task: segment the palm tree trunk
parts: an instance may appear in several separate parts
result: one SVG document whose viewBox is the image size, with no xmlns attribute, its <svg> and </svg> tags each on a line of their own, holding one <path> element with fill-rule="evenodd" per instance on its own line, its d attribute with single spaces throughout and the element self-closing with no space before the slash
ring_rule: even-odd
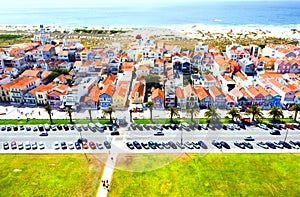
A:
<svg viewBox="0 0 300 197">
<path fill-rule="evenodd" d="M 88 112 L 89 112 L 90 122 L 92 122 L 91 109 L 89 109 Z"/>
<path fill-rule="evenodd" d="M 255 119 L 255 114 L 253 114 L 252 121 L 256 120 Z"/>
<path fill-rule="evenodd" d="M 193 112 L 191 115 L 191 122 L 193 122 Z"/>
<path fill-rule="evenodd" d="M 173 122 L 173 113 L 171 111 L 171 119 L 170 120 L 172 124 Z"/>
<path fill-rule="evenodd" d="M 111 124 L 113 124 L 112 118 L 112 114 L 110 113 L 109 112 L 110 120 Z"/>
<path fill-rule="evenodd" d="M 295 111 L 294 119 L 296 122 L 298 111 Z"/>
<path fill-rule="evenodd" d="M 234 117 L 233 115 L 231 121 L 232 119 L 232 124 L 234 121 Z"/>
<path fill-rule="evenodd" d="M 152 109 L 150 109 L 150 120 L 152 123 Z"/>
<path fill-rule="evenodd" d="M 69 116 L 70 124 L 72 124 L 72 114 L 73 113 L 69 112 Z"/>
<path fill-rule="evenodd" d="M 52 116 L 51 115 L 51 111 L 49 114 L 50 122 L 51 126 L 53 123 Z"/>
</svg>

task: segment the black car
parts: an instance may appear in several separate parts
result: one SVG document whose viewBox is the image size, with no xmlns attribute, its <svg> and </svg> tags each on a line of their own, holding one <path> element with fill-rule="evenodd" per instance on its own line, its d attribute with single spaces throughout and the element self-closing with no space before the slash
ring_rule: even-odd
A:
<svg viewBox="0 0 300 197">
<path fill-rule="evenodd" d="M 31 131 L 31 127 L 30 126 L 26 126 L 26 130 L 29 131 Z"/>
<path fill-rule="evenodd" d="M 286 148 L 291 149 L 292 147 L 290 144 L 284 141 L 279 141 L 279 144 L 281 144 Z"/>
<path fill-rule="evenodd" d="M 253 147 L 251 143 L 249 142 L 243 142 L 244 146 L 250 149 L 253 149 Z"/>
<path fill-rule="evenodd" d="M 147 130 L 151 129 L 150 128 L 150 126 L 146 124 L 144 124 L 143 127 Z"/>
<path fill-rule="evenodd" d="M 197 143 L 193 142 L 192 143 L 194 148 L 199 149 L 200 149 L 201 146 Z"/>
<path fill-rule="evenodd" d="M 18 131 L 18 126 L 13 126 L 13 130 L 16 131 Z"/>
<path fill-rule="evenodd" d="M 274 142 L 273 144 L 278 148 L 283 149 L 284 148 L 283 144 L 281 144 L 278 142 Z"/>
<path fill-rule="evenodd" d="M 119 131 L 114 131 L 110 133 L 112 134 L 110 135 L 115 136 L 116 135 L 120 135 Z"/>
<path fill-rule="evenodd" d="M 271 148 L 274 149 L 276 149 L 276 145 L 273 143 L 268 141 L 267 143 L 266 141 L 266 145 Z"/>
<path fill-rule="evenodd" d="M 80 138 L 76 141 L 78 141 L 78 143 L 83 143 L 83 142 L 87 143 L 89 141 L 85 138 Z"/>
<path fill-rule="evenodd" d="M 135 141 L 134 140 L 133 145 L 138 149 L 142 149 L 142 148 L 139 142 Z"/>
<path fill-rule="evenodd" d="M 164 149 L 164 146 L 160 143 L 156 143 L 158 142 L 155 143 L 157 148 L 160 149 Z"/>
<path fill-rule="evenodd" d="M 26 130 L 25 129 L 24 125 L 20 125 L 19 127 L 20 131 Z"/>
<path fill-rule="evenodd" d="M 267 124 L 267 128 L 272 129 L 273 129 L 273 125 L 271 124 Z"/>
<path fill-rule="evenodd" d="M 243 123 L 239 123 L 237 124 L 240 128 L 245 129 L 246 129 L 246 127 Z"/>
<path fill-rule="evenodd" d="M 44 131 L 44 126 L 42 125 L 38 125 L 38 129 L 40 132 Z"/>
<path fill-rule="evenodd" d="M 3 145 L 4 150 L 10 149 L 9 148 L 9 146 L 8 142 L 4 142 Z"/>
<path fill-rule="evenodd" d="M 65 124 L 66 125 L 63 125 L 64 130 L 67 131 L 69 130 L 69 126 Z"/>
<path fill-rule="evenodd" d="M 49 136 L 47 135 L 49 134 L 44 132 L 39 135 L 40 136 Z"/>
<path fill-rule="evenodd" d="M 61 131 L 63 129 L 62 125 L 58 124 L 60 125 L 57 125 L 57 129 Z"/>
<path fill-rule="evenodd" d="M 134 149 L 134 145 L 132 143 L 128 142 L 126 144 L 129 149 L 133 150 Z"/>
<path fill-rule="evenodd" d="M 148 143 L 143 143 L 142 141 L 141 146 L 145 149 L 149 149 L 150 148 Z"/>
<path fill-rule="evenodd" d="M 224 141 L 221 141 L 220 143 L 222 146 L 223 147 L 227 149 L 231 149 L 230 148 L 229 144 Z"/>
<path fill-rule="evenodd" d="M 6 130 L 6 126 L 1 126 L 1 131 L 5 131 Z"/>
<path fill-rule="evenodd" d="M 206 149 L 208 148 L 206 144 L 204 142 L 200 140 L 198 143 L 201 147 L 201 148 Z"/>
<path fill-rule="evenodd" d="M 223 125 L 222 128 L 225 130 L 227 130 L 227 128 L 228 130 L 227 125 Z"/>
<path fill-rule="evenodd" d="M 161 131 L 157 131 L 157 132 L 153 134 L 156 136 L 163 136 L 165 134 Z"/>
<path fill-rule="evenodd" d="M 108 149 L 112 148 L 111 147 L 111 144 L 107 141 L 104 141 L 104 146 Z"/>
<path fill-rule="evenodd" d="M 11 126 L 7 126 L 6 130 L 9 131 L 13 130 L 12 129 L 12 127 Z"/>
<path fill-rule="evenodd" d="M 194 127 L 199 130 L 203 130 L 202 129 L 201 125 L 197 124 L 195 124 Z"/>
<path fill-rule="evenodd" d="M 272 135 L 281 135 L 281 134 L 279 130 L 271 130 L 270 133 Z"/>
<path fill-rule="evenodd" d="M 212 144 L 219 149 L 223 148 L 222 147 L 222 146 L 218 141 L 214 140 L 213 139 Z"/>
</svg>

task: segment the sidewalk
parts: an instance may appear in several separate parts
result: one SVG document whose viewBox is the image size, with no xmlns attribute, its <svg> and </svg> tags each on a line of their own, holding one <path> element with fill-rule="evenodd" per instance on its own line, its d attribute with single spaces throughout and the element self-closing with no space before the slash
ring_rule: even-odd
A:
<svg viewBox="0 0 300 197">
<path fill-rule="evenodd" d="M 108 156 L 103 172 L 103 173 L 100 184 L 98 189 L 97 196 L 98 197 L 106 197 L 108 193 L 109 188 L 110 190 L 111 181 L 113 173 L 117 158 L 118 154 L 119 153 L 110 153 Z M 104 179 L 105 182 L 108 181 L 108 183 L 107 185 L 106 183 L 104 187 L 102 182 Z M 108 190 L 105 186 L 108 185 Z"/>
</svg>

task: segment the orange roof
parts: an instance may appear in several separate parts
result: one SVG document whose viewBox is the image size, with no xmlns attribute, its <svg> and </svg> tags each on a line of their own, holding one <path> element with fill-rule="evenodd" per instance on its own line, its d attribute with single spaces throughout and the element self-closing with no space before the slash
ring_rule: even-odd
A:
<svg viewBox="0 0 300 197">
<path fill-rule="evenodd" d="M 5 66 L 4 71 L 12 71 L 14 69 L 11 67 L 6 67 Z"/>
<path fill-rule="evenodd" d="M 244 81 L 247 80 L 247 77 L 239 71 L 234 74 L 240 78 L 240 79 Z"/>
<path fill-rule="evenodd" d="M 117 77 L 115 76 L 117 75 L 111 75 L 107 76 L 105 80 L 103 82 L 104 85 L 112 85 L 115 81 Z"/>
<path fill-rule="evenodd" d="M 158 88 L 156 88 L 156 89 L 152 91 L 151 99 L 153 99 L 159 96 L 160 97 L 164 99 L 164 91 Z"/>
<path fill-rule="evenodd" d="M 194 90 L 199 99 L 200 100 L 201 100 L 207 97 L 210 97 L 210 95 L 208 91 L 204 88 L 201 86 L 196 86 L 198 87 L 194 87 Z"/>
<path fill-rule="evenodd" d="M 84 102 L 86 102 L 91 101 L 91 100 L 95 102 L 99 102 L 99 98 L 100 90 L 99 86 L 94 86 L 89 93 L 88 96 L 84 97 Z"/>
<path fill-rule="evenodd" d="M 105 94 L 110 95 L 108 96 L 112 96 L 115 88 L 113 85 L 109 84 L 105 85 L 103 89 L 100 91 L 100 95 Z"/>
<path fill-rule="evenodd" d="M 227 81 L 233 81 L 228 75 L 224 75 L 223 78 Z"/>
<path fill-rule="evenodd" d="M 296 97 L 300 96 L 300 92 L 296 92 L 295 94 L 295 98 Z"/>
<path fill-rule="evenodd" d="M 36 95 L 37 92 L 48 92 L 52 90 L 56 85 L 54 82 L 52 82 L 46 85 L 43 84 L 31 90 L 30 92 L 32 95 Z"/>
<path fill-rule="evenodd" d="M 53 71 L 44 71 L 41 76 L 42 81 L 43 80 L 47 78 L 51 73 Z"/>
<path fill-rule="evenodd" d="M 220 88 L 219 88 L 216 86 L 211 86 L 210 89 L 214 96 L 217 96 L 224 95 Z"/>
<path fill-rule="evenodd" d="M 260 85 L 256 85 L 255 87 L 264 97 L 269 95 L 271 94 L 264 89 L 266 88 L 264 88 Z"/>
<path fill-rule="evenodd" d="M 219 66 L 219 67 L 226 63 L 228 63 L 222 58 L 216 58 L 215 61 Z"/>
<path fill-rule="evenodd" d="M 53 46 L 54 48 L 54 46 L 50 44 L 46 44 L 42 50 L 43 51 L 49 51 Z"/>
<path fill-rule="evenodd" d="M 234 98 L 228 93 L 226 93 L 225 96 L 226 96 L 226 100 L 227 102 L 230 101 L 234 101 Z"/>
<path fill-rule="evenodd" d="M 134 63 L 132 62 L 124 62 L 122 66 L 121 65 L 121 70 L 128 71 L 133 71 L 134 69 Z"/>
<path fill-rule="evenodd" d="M 57 54 L 60 55 L 64 56 L 68 55 L 68 51 L 61 51 Z"/>
<path fill-rule="evenodd" d="M 83 61 L 75 61 L 74 66 L 82 66 L 83 65 Z"/>
<path fill-rule="evenodd" d="M 293 91 L 299 88 L 294 84 L 288 83 L 290 84 L 286 84 L 286 87 Z"/>
<path fill-rule="evenodd" d="M 117 96 L 124 97 L 125 99 L 127 91 L 127 87 L 121 86 L 117 86 L 117 88 L 114 94 L 115 95 L 119 95 Z"/>
<path fill-rule="evenodd" d="M 247 97 L 249 101 L 249 98 L 251 101 L 252 97 L 253 96 L 250 96 L 244 88 L 240 88 L 240 93 L 241 91 L 242 95 Z"/>
<path fill-rule="evenodd" d="M 118 81 L 117 87 L 118 86 L 125 86 L 127 89 L 129 82 L 130 81 Z"/>
<path fill-rule="evenodd" d="M 177 89 L 176 87 L 175 94 L 178 99 L 179 98 L 185 98 L 184 92 L 182 88 L 178 87 Z"/>
<path fill-rule="evenodd" d="M 48 94 L 46 95 L 54 95 L 58 97 L 59 97 L 63 94 L 62 93 L 55 91 L 53 91 Z"/>
<path fill-rule="evenodd" d="M 144 83 L 140 81 L 137 81 L 135 84 L 131 94 L 131 98 L 135 98 L 137 92 L 138 94 L 139 92 L 139 97 L 144 97 L 144 93 L 145 93 L 144 91 L 145 87 Z"/>
<path fill-rule="evenodd" d="M 162 59 L 155 59 L 155 64 L 164 64 L 164 60 Z"/>
<path fill-rule="evenodd" d="M 273 79 L 269 79 L 269 82 L 273 84 L 275 86 L 280 89 L 284 92 L 287 93 L 291 91 L 289 88 L 284 85 L 279 83 L 277 80 Z"/>
<path fill-rule="evenodd" d="M 274 90 L 271 88 L 267 87 L 266 90 L 270 95 L 275 96 L 279 94 Z"/>
<path fill-rule="evenodd" d="M 33 77 L 37 76 L 37 74 L 41 71 L 37 70 L 26 70 L 19 76 L 24 76 L 31 77 L 29 76 Z"/>
<path fill-rule="evenodd" d="M 29 84 L 30 84 L 38 79 L 38 77 L 29 77 L 23 76 L 25 77 L 20 77 L 14 80 L 7 84 L 11 85 L 10 86 L 10 88 L 23 88 L 27 86 Z"/>
<path fill-rule="evenodd" d="M 294 52 L 288 49 L 283 48 L 279 48 L 278 50 L 277 48 L 277 51 L 282 53 L 287 54 L 291 52 Z"/>
<path fill-rule="evenodd" d="M 256 88 L 255 89 L 253 85 L 251 85 L 248 87 L 248 91 L 255 97 L 259 95 L 260 94 L 261 94 Z"/>
<path fill-rule="evenodd" d="M 206 81 L 216 81 L 215 77 L 211 75 L 206 75 L 205 77 Z"/>
</svg>

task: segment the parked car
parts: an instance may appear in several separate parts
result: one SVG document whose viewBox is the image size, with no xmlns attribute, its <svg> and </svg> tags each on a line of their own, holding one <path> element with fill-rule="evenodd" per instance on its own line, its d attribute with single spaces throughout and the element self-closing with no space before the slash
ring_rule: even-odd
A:
<svg viewBox="0 0 300 197">
<path fill-rule="evenodd" d="M 4 142 L 3 145 L 3 149 L 5 150 L 9 149 L 9 145 L 8 142 Z"/>
<path fill-rule="evenodd" d="M 41 123 L 39 126 L 38 124 L 38 130 L 42 132 L 43 130 L 44 132 L 44 127 Z"/>
<path fill-rule="evenodd" d="M 82 144 L 82 148 L 84 149 L 88 149 L 88 145 L 87 142 L 84 141 L 80 144 Z"/>
<path fill-rule="evenodd" d="M 133 144 L 135 147 L 135 148 L 139 149 L 143 149 L 142 148 L 139 142 L 135 141 L 134 140 Z"/>
<path fill-rule="evenodd" d="M 103 147 L 101 143 L 96 143 L 97 148 L 101 150 L 102 148 L 103 150 Z"/>
<path fill-rule="evenodd" d="M 20 131 L 26 130 L 25 129 L 24 125 L 20 125 L 19 128 Z"/>
<path fill-rule="evenodd" d="M 73 144 L 75 144 L 75 148 L 78 150 L 81 149 L 80 143 L 78 141 Z"/>
<path fill-rule="evenodd" d="M 31 149 L 31 145 L 29 141 L 26 141 L 25 144 L 25 148 L 26 150 L 30 150 Z"/>
<path fill-rule="evenodd" d="M 112 136 L 119 135 L 120 135 L 119 131 L 112 131 L 111 134 Z"/>
<path fill-rule="evenodd" d="M 60 132 L 63 128 L 62 125 L 58 124 L 57 127 L 57 128 Z"/>
<path fill-rule="evenodd" d="M 18 126 L 13 126 L 13 131 L 18 131 Z"/>
<path fill-rule="evenodd" d="M 67 149 L 67 146 L 65 141 L 62 141 L 61 143 L 61 147 L 63 150 Z"/>
<path fill-rule="evenodd" d="M 51 127 L 50 129 L 50 126 L 47 124 L 44 125 L 45 131 L 50 131 Z"/>
<path fill-rule="evenodd" d="M 89 122 L 88 127 L 92 132 L 96 132 L 96 127 L 94 123 L 90 123 Z"/>
<path fill-rule="evenodd" d="M 273 143 L 268 141 L 268 142 L 265 143 L 266 145 L 273 149 L 276 149 L 276 145 Z"/>
<path fill-rule="evenodd" d="M 156 136 L 164 136 L 164 133 L 161 131 L 157 131 L 157 132 L 153 134 Z"/>
<path fill-rule="evenodd" d="M 222 146 L 218 141 L 214 140 L 213 139 L 212 143 L 214 146 L 220 149 L 222 148 Z"/>
<path fill-rule="evenodd" d="M 200 149 L 201 147 L 198 143 L 192 142 L 194 148 L 196 149 Z"/>
<path fill-rule="evenodd" d="M 31 127 L 30 126 L 26 126 L 26 131 L 31 131 Z"/>
<path fill-rule="evenodd" d="M 171 141 L 168 142 L 168 143 L 170 146 L 171 147 L 174 149 L 177 149 L 177 147 L 175 143 Z"/>
<path fill-rule="evenodd" d="M 33 142 L 31 146 L 33 150 L 37 149 L 38 147 L 37 142 Z"/>
<path fill-rule="evenodd" d="M 11 131 L 12 130 L 12 126 L 7 126 L 6 129 L 7 131 Z"/>
<path fill-rule="evenodd" d="M 253 147 L 251 143 L 249 142 L 243 142 L 244 146 L 250 149 L 253 149 Z"/>
<path fill-rule="evenodd" d="M 82 126 L 78 125 L 75 126 L 75 127 L 78 132 L 81 132 L 82 130 Z"/>
<path fill-rule="evenodd" d="M 156 148 L 156 143 L 152 142 L 154 141 L 149 141 L 148 143 L 150 148 L 152 149 L 156 149 L 157 147 Z"/>
<path fill-rule="evenodd" d="M 255 139 L 251 136 L 245 136 L 244 139 L 246 141 L 254 141 Z"/>
<path fill-rule="evenodd" d="M 38 131 L 38 128 L 35 126 L 33 126 L 32 129 L 34 132 Z"/>
<path fill-rule="evenodd" d="M 285 147 L 284 148 L 292 149 L 292 146 L 288 143 L 284 141 L 279 141 L 279 144 L 281 144 Z"/>
<path fill-rule="evenodd" d="M 41 150 L 45 149 L 45 145 L 44 142 L 39 142 L 39 147 Z"/>
<path fill-rule="evenodd" d="M 228 143 L 224 141 L 221 141 L 220 143 L 222 146 L 223 147 L 227 149 L 230 149 L 230 147 Z"/>
<path fill-rule="evenodd" d="M 148 143 L 141 142 L 141 146 L 145 149 L 149 149 L 150 148 Z"/>
<path fill-rule="evenodd" d="M 93 148 L 93 150 L 97 148 L 95 143 L 93 141 L 89 141 L 89 145 L 92 150 Z"/>
<path fill-rule="evenodd" d="M 12 141 L 11 144 L 11 149 L 17 149 L 17 145 L 16 141 Z"/>
<path fill-rule="evenodd" d="M 245 147 L 244 143 L 236 141 L 235 140 L 234 145 L 235 145 L 240 148 L 243 149 L 245 149 Z"/>
<path fill-rule="evenodd" d="M 202 141 L 201 140 L 197 143 L 204 149 L 207 149 L 208 148 L 206 144 Z"/>
<path fill-rule="evenodd" d="M 65 131 L 68 131 L 69 130 L 69 126 L 66 124 L 64 124 L 63 127 Z"/>
<path fill-rule="evenodd" d="M 133 144 L 131 142 L 127 142 L 126 144 L 129 149 L 133 150 L 135 148 Z"/>
<path fill-rule="evenodd" d="M 112 148 L 111 147 L 111 144 L 107 141 L 104 141 L 104 146 L 108 149 Z"/>
<path fill-rule="evenodd" d="M 18 145 L 18 149 L 21 150 L 25 147 L 24 146 L 22 142 L 19 142 Z"/>
<path fill-rule="evenodd" d="M 84 124 L 83 126 L 82 124 L 82 127 L 84 131 L 88 131 L 88 125 Z"/>
<path fill-rule="evenodd" d="M 52 125 L 50 126 L 52 131 L 57 131 L 57 127 L 54 125 Z"/>
<path fill-rule="evenodd" d="M 69 143 L 68 141 L 68 146 L 70 150 L 73 150 L 74 148 L 74 144 L 71 140 Z"/>
<path fill-rule="evenodd" d="M 257 145 L 265 149 L 268 149 L 270 147 L 267 145 L 263 142 L 258 142 Z"/>
<path fill-rule="evenodd" d="M 44 133 L 39 134 L 39 136 L 48 136 L 48 133 L 42 132 Z"/>
<path fill-rule="evenodd" d="M 279 130 L 271 130 L 270 133 L 272 135 L 281 135 L 281 134 Z"/>
</svg>

